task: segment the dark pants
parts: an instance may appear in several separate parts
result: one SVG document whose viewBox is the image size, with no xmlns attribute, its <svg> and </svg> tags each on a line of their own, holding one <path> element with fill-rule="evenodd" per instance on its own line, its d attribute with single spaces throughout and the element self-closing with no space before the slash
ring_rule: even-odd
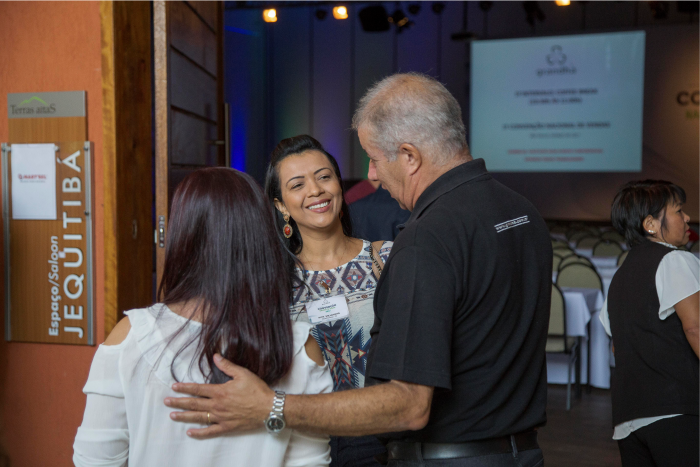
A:
<svg viewBox="0 0 700 467">
<path fill-rule="evenodd" d="M 663 419 L 641 428 L 631 433 L 628 437 L 618 441 L 619 448 L 623 467 L 693 467 L 699 465 L 700 434 L 699 425 L 699 416 L 683 415 L 676 417 Z"/>
<path fill-rule="evenodd" d="M 381 465 L 373 457 L 386 452 L 386 447 L 374 436 L 364 436 L 362 437 L 331 437 L 330 443 L 331 449 L 331 462 L 330 467 L 376 467 Z"/>
</svg>

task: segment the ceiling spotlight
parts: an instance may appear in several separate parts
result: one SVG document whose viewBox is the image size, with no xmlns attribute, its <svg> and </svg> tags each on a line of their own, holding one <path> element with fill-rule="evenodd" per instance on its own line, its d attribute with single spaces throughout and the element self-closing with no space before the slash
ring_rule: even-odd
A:
<svg viewBox="0 0 700 467">
<path fill-rule="evenodd" d="M 359 11 L 359 17 L 361 24 L 363 30 L 367 32 L 378 32 L 387 31 L 391 28 L 388 19 L 388 15 L 385 8 L 380 5 L 374 5 L 366 7 Z"/>
<path fill-rule="evenodd" d="M 420 12 L 421 7 L 420 3 L 412 3 L 408 5 L 408 10 L 410 14 L 415 16 L 416 15 Z"/>
<path fill-rule="evenodd" d="M 397 9 L 392 16 L 388 18 L 388 21 L 396 25 L 399 33 L 408 28 L 412 24 L 402 10 Z"/>
<path fill-rule="evenodd" d="M 431 6 L 433 12 L 437 14 L 441 14 L 445 7 L 445 3 L 441 2 L 433 2 Z"/>
<path fill-rule="evenodd" d="M 263 11 L 263 18 L 265 22 L 275 22 L 277 21 L 277 17 L 276 10 L 274 9 L 266 9 L 264 10 Z"/>
<path fill-rule="evenodd" d="M 333 8 L 333 14 L 334 18 L 339 20 L 348 18 L 348 11 L 346 7 L 344 6 L 337 6 Z"/>
<path fill-rule="evenodd" d="M 327 11 L 322 9 L 318 9 L 315 11 L 315 15 L 318 20 L 323 20 L 325 19 L 327 15 Z"/>
<path fill-rule="evenodd" d="M 555 2 L 557 6 L 569 6 L 571 2 L 569 1 L 571 0 L 556 0 Z"/>
</svg>

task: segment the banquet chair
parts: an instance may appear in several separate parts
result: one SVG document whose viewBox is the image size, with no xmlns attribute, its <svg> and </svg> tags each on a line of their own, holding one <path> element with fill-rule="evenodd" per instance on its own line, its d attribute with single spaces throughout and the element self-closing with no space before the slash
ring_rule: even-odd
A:
<svg viewBox="0 0 700 467">
<path fill-rule="evenodd" d="M 556 285 L 560 287 L 588 288 L 600 290 L 604 295 L 604 290 L 601 278 L 594 268 L 581 263 L 573 263 L 565 266 L 559 270 L 556 281 Z M 591 371 L 590 367 L 591 361 L 591 347 L 589 343 L 587 347 L 587 379 L 586 392 L 590 394 L 591 386 Z M 586 328 L 590 339 L 590 320 Z"/>
<path fill-rule="evenodd" d="M 593 289 L 598 289 L 603 293 L 604 291 L 601 278 L 593 267 L 580 263 L 572 263 L 560 268 L 557 277 L 557 286 L 562 287 L 588 288 Z"/>
<path fill-rule="evenodd" d="M 558 247 L 553 249 L 553 254 L 562 258 L 562 259 L 575 254 L 575 252 L 569 248 L 567 247 Z"/>
<path fill-rule="evenodd" d="M 593 257 L 616 257 L 620 255 L 623 250 L 621 246 L 616 241 L 608 240 L 601 240 L 593 246 Z"/>
<path fill-rule="evenodd" d="M 601 233 L 601 238 L 605 240 L 610 240 L 615 241 L 621 244 L 626 242 L 626 238 L 616 231 L 607 231 L 602 234 Z"/>
<path fill-rule="evenodd" d="M 552 247 L 553 249 L 560 248 L 567 248 L 568 250 L 569 246 L 568 243 L 565 242 L 560 240 L 552 239 Z"/>
<path fill-rule="evenodd" d="M 628 251 L 623 251 L 618 257 L 617 262 L 617 266 L 620 267 L 624 261 L 627 256 L 628 252 L 629 254 L 629 249 Z"/>
<path fill-rule="evenodd" d="M 588 236 L 590 236 L 590 233 L 584 230 L 573 229 L 566 233 L 567 239 L 571 242 L 576 242 L 581 238 Z"/>
<path fill-rule="evenodd" d="M 578 360 L 577 353 L 578 343 L 576 338 L 567 336 L 566 323 L 566 304 L 561 290 L 553 283 L 552 288 L 549 325 L 546 346 L 546 353 L 557 353 L 569 355 L 567 374 L 567 388 L 566 411 L 570 410 L 571 404 L 571 372 L 573 364 Z"/>
<path fill-rule="evenodd" d="M 553 258 L 552 270 L 554 271 L 558 271 L 560 263 L 562 262 L 562 257 L 558 256 L 559 255 L 554 254 L 552 258 Z"/>
<path fill-rule="evenodd" d="M 600 241 L 600 237 L 595 236 L 588 234 L 589 235 L 579 238 L 576 244 L 576 249 L 585 249 L 592 248 L 596 243 Z"/>
<path fill-rule="evenodd" d="M 565 258 L 560 262 L 558 270 L 569 264 L 576 263 L 584 264 L 592 268 L 594 267 L 592 263 L 587 258 L 577 255 L 572 255 Z"/>
</svg>

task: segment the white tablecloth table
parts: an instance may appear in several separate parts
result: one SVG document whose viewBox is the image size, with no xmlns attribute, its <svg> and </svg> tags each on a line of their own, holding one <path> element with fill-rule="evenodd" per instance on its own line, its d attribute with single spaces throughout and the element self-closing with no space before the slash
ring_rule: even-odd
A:
<svg viewBox="0 0 700 467">
<path fill-rule="evenodd" d="M 588 383 L 587 366 L 588 343 L 591 345 L 591 385 L 600 388 L 609 388 L 610 378 L 610 372 L 609 363 L 610 359 L 609 340 L 598 318 L 604 299 L 601 290 L 563 287 L 562 290 L 566 304 L 567 334 L 573 337 L 580 337 L 581 347 L 581 383 Z M 547 354 L 547 365 L 548 383 L 559 384 L 567 384 L 568 355 L 560 354 Z M 589 321 L 591 325 L 591 335 L 589 340 L 587 329 Z M 576 374 L 571 374 L 573 382 Z"/>
</svg>

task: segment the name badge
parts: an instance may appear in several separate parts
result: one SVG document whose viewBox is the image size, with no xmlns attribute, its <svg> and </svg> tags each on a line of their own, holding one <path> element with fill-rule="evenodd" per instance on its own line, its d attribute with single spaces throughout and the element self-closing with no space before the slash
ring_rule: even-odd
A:
<svg viewBox="0 0 700 467">
<path fill-rule="evenodd" d="M 310 324 L 317 324 L 342 319 L 349 316 L 349 309 L 344 294 L 340 294 L 313 301 L 306 304 L 306 309 Z"/>
</svg>

